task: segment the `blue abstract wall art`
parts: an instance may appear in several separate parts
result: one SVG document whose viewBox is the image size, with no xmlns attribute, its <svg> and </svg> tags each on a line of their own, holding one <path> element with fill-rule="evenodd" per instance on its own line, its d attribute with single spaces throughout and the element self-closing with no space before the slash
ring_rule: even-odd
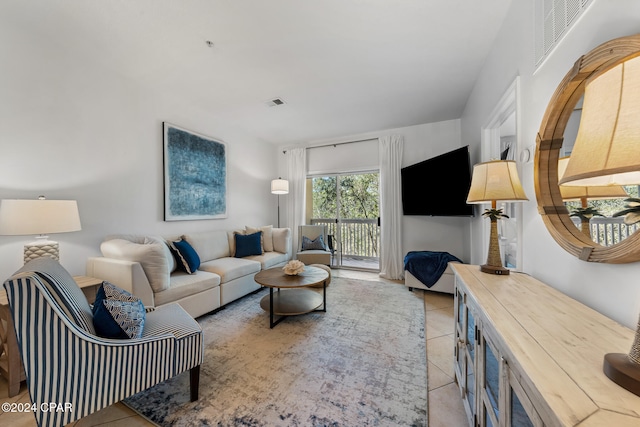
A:
<svg viewBox="0 0 640 427">
<path fill-rule="evenodd" d="M 224 143 L 203 135 L 192 132 L 164 122 L 164 163 L 165 221 L 184 220 L 216 219 L 227 217 L 226 194 L 227 190 L 226 167 L 226 147 Z"/>
</svg>

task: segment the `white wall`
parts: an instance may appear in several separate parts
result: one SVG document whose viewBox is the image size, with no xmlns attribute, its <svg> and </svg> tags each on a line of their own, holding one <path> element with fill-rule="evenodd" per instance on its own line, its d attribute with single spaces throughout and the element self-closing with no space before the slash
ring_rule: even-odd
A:
<svg viewBox="0 0 640 427">
<path fill-rule="evenodd" d="M 462 118 L 462 145 L 471 144 L 476 162 L 480 157 L 480 130 L 486 123 L 489 114 L 516 76 L 521 75 L 521 117 L 520 130 L 524 147 L 533 145 L 549 99 L 564 76 L 579 57 L 607 40 L 640 32 L 640 2 L 633 0 L 595 0 L 543 65 L 534 75 L 533 2 L 514 1 L 492 51 L 471 95 Z M 640 263 L 622 265 L 600 264 L 583 262 L 565 252 L 551 237 L 537 212 L 533 179 L 533 162 L 523 165 L 522 181 L 530 201 L 523 205 L 524 247 L 523 270 L 634 330 L 640 310 Z M 481 262 L 477 254 L 482 253 L 480 238 L 482 218 L 478 216 L 473 222 L 471 243 L 473 262 Z"/>
<path fill-rule="evenodd" d="M 175 99 L 147 91 L 143 84 L 129 80 L 88 59 L 69 56 L 64 48 L 32 36 L 28 28 L 14 28 L 9 22 L 0 24 L 0 55 L 2 62 L 0 91 L 0 198 L 34 198 L 43 193 L 48 199 L 77 199 L 83 231 L 49 236 L 60 242 L 61 262 L 73 275 L 84 274 L 86 257 L 98 255 L 100 242 L 108 233 L 137 233 L 176 234 L 196 230 L 229 229 L 246 226 L 276 223 L 276 199 L 269 191 L 270 180 L 276 177 L 276 151 L 273 146 L 250 137 Z M 227 144 L 228 190 L 228 218 L 221 220 L 163 222 L 163 158 L 162 125 L 164 121 L 222 140 Z M 0 236 L 0 277 L 6 278 L 22 265 L 22 244 L 33 240 L 33 236 Z"/>
<path fill-rule="evenodd" d="M 306 146 L 320 145 L 377 138 L 387 135 L 398 134 L 404 137 L 402 167 L 407 166 L 445 153 L 461 147 L 460 126 L 460 119 L 386 130 L 342 137 L 329 140 L 309 142 Z M 402 221 L 403 233 L 403 255 L 412 250 L 421 250 L 444 251 L 449 252 L 468 262 L 470 258 L 468 239 L 471 218 L 447 217 L 404 216 Z M 281 171 L 286 171 L 283 154 L 279 158 L 279 167 Z M 350 167 L 343 156 L 340 160 L 344 168 Z M 351 155 L 355 165 L 358 160 L 358 154 Z M 357 145 L 371 149 L 370 143 Z"/>
</svg>

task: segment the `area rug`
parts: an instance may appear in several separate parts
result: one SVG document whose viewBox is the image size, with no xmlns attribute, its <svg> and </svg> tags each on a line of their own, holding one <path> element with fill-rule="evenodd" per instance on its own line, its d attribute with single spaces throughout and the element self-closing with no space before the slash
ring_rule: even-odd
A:
<svg viewBox="0 0 640 427">
<path fill-rule="evenodd" d="M 205 353 L 201 372 L 199 401 L 189 402 L 189 376 L 187 372 L 127 399 L 125 403 L 160 426 L 427 426 L 427 382 L 424 322 L 425 317 L 422 294 L 410 292 L 402 285 L 342 278 L 334 278 L 327 290 L 327 312 L 288 317 L 273 329 L 269 329 L 268 314 L 259 307 L 259 300 L 269 292 L 263 290 L 233 303 L 217 313 L 199 318 L 205 336 Z"/>
</svg>

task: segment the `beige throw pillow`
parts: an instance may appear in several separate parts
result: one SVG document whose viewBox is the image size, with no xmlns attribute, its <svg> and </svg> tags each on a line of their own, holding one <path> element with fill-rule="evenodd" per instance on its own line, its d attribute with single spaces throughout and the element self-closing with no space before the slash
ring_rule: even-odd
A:
<svg viewBox="0 0 640 427">
<path fill-rule="evenodd" d="M 239 230 L 228 231 L 227 233 L 230 252 L 230 257 L 235 257 L 236 248 L 235 243 L 235 234 L 240 234 L 244 235 L 245 234 L 245 230 L 243 230 L 239 229 Z"/>
<path fill-rule="evenodd" d="M 288 228 L 273 228 L 273 241 L 274 251 L 282 253 L 289 253 L 289 249 L 291 246 L 291 230 Z"/>
<path fill-rule="evenodd" d="M 145 273 L 154 292 L 159 292 L 168 289 L 170 284 L 170 266 L 169 257 L 173 257 L 172 256 L 164 240 L 151 237 L 142 236 L 135 238 L 136 242 L 121 238 L 117 238 L 104 241 L 101 245 L 101 252 L 105 257 L 136 262 L 140 263 Z"/>
</svg>

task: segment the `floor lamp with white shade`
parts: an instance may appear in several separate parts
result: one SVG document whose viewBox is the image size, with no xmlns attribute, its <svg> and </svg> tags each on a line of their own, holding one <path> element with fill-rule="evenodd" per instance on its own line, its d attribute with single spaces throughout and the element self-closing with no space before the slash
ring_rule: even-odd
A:
<svg viewBox="0 0 640 427">
<path fill-rule="evenodd" d="M 280 206 L 279 199 L 280 195 L 289 194 L 289 182 L 286 180 L 280 177 L 271 181 L 271 193 L 278 195 L 277 225 L 279 229 L 280 226 Z"/>
</svg>

